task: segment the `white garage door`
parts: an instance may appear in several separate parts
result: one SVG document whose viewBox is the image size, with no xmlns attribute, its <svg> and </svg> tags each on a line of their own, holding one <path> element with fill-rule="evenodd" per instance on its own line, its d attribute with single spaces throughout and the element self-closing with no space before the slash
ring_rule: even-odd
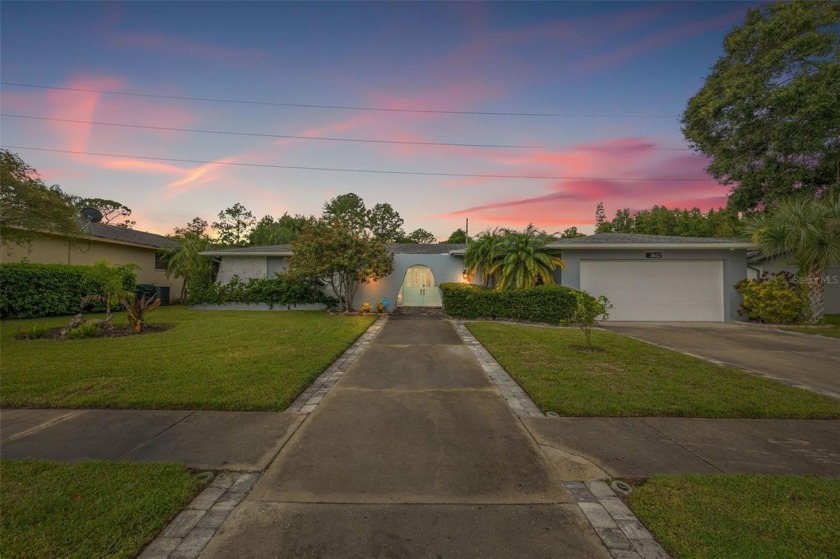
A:
<svg viewBox="0 0 840 559">
<path fill-rule="evenodd" d="M 701 321 L 724 322 L 724 298 L 723 261 L 675 261 L 660 260 L 656 261 L 581 261 L 581 289 L 593 295 L 606 295 L 614 307 L 610 311 L 610 320 L 623 321 Z"/>
</svg>

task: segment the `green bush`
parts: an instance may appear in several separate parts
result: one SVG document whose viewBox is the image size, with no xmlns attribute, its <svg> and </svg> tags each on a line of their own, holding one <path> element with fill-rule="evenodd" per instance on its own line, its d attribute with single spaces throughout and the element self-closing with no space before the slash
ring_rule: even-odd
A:
<svg viewBox="0 0 840 559">
<path fill-rule="evenodd" d="M 319 282 L 312 280 L 299 278 L 288 274 L 277 274 L 276 278 L 264 279 L 252 278 L 245 282 L 235 275 L 228 283 L 222 284 L 218 282 L 206 285 L 191 287 L 188 296 L 187 305 L 206 304 L 244 303 L 248 304 L 265 303 L 271 308 L 282 306 L 290 307 L 297 304 L 311 304 L 320 303 L 331 307 L 337 303 L 336 299 L 325 294 L 319 289 Z"/>
<path fill-rule="evenodd" d="M 557 324 L 570 324 L 576 307 L 578 291 L 567 287 L 552 285 L 521 289 L 497 290 L 476 285 L 455 283 L 445 283 L 440 285 L 444 310 L 449 316 L 465 319 L 506 319 L 518 321 Z"/>
<path fill-rule="evenodd" d="M 3 263 L 0 267 L 0 315 L 4 318 L 33 318 L 51 316 L 72 315 L 79 312 L 82 298 L 87 295 L 105 295 L 104 290 L 96 281 L 87 279 L 86 276 L 90 267 L 59 264 Z M 136 276 L 131 270 L 124 270 L 123 283 L 126 290 L 133 291 L 136 284 Z M 86 309 L 92 312 L 104 312 L 105 304 L 99 301 L 92 301 Z"/>
<path fill-rule="evenodd" d="M 752 321 L 773 324 L 795 324 L 801 322 L 808 317 L 810 305 L 808 295 L 792 274 L 783 271 L 776 274 L 765 272 L 757 279 L 744 279 L 735 286 L 741 295 L 742 301 L 739 313 Z"/>
<path fill-rule="evenodd" d="M 71 338 L 78 339 L 82 339 L 96 337 L 100 334 L 100 328 L 94 323 L 90 322 L 86 322 L 68 331 L 67 333 Z"/>
</svg>

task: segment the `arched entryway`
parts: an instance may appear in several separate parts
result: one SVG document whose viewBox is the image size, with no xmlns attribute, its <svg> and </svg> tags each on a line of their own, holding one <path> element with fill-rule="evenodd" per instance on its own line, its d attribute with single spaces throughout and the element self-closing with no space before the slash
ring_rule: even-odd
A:
<svg viewBox="0 0 840 559">
<path fill-rule="evenodd" d="M 440 293 L 434 278 L 432 271 L 429 267 L 421 265 L 416 265 L 411 267 L 407 270 L 401 287 L 398 295 L 397 302 L 397 307 L 442 307 Z"/>
</svg>

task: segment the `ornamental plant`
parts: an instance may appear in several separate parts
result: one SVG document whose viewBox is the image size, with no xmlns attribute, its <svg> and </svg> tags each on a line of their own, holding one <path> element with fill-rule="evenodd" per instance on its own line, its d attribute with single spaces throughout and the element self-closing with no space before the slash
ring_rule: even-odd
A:
<svg viewBox="0 0 840 559">
<path fill-rule="evenodd" d="M 735 286 L 742 298 L 742 302 L 739 313 L 752 321 L 773 324 L 793 324 L 801 322 L 807 319 L 810 313 L 809 298 L 808 294 L 797 277 L 787 272 L 782 271 L 778 273 L 764 272 L 758 279 L 744 279 Z"/>
<path fill-rule="evenodd" d="M 587 348 L 591 352 L 593 348 L 591 341 L 591 329 L 596 325 L 596 321 L 600 319 L 605 320 L 609 318 L 608 312 L 612 307 L 608 299 L 603 295 L 594 297 L 585 292 L 577 292 L 575 308 L 571 319 L 573 323 L 579 327 L 584 334 Z"/>
</svg>

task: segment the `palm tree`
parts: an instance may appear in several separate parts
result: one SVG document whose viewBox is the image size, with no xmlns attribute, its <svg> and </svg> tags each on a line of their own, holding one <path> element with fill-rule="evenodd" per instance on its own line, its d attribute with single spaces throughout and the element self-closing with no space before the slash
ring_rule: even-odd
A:
<svg viewBox="0 0 840 559">
<path fill-rule="evenodd" d="M 554 269 L 564 267 L 563 261 L 558 257 L 545 251 L 544 248 L 551 236 L 537 229 L 531 224 L 522 232 L 509 232 L 505 235 L 501 254 L 488 271 L 499 276 L 498 289 L 508 289 L 532 287 L 539 283 L 547 285 L 554 283 L 553 273 Z"/>
<path fill-rule="evenodd" d="M 206 236 L 191 232 L 186 232 L 180 239 L 179 244 L 174 245 L 166 250 L 164 256 L 167 266 L 166 273 L 168 277 L 184 277 L 184 282 L 181 294 L 181 300 L 184 300 L 190 285 L 199 285 L 212 282 L 214 273 L 213 264 L 210 258 L 200 255 L 200 253 L 208 249 L 209 240 Z"/>
<path fill-rule="evenodd" d="M 760 255 L 767 258 L 786 257 L 792 258 L 799 268 L 807 283 L 811 308 L 811 322 L 820 322 L 824 313 L 824 269 L 840 262 L 840 191 L 835 191 L 818 199 L 807 196 L 797 196 L 785 199 L 763 213 L 747 217 L 744 221 L 744 232 L 757 247 Z"/>
<path fill-rule="evenodd" d="M 466 271 L 470 274 L 474 274 L 481 270 L 482 276 L 482 283 L 486 288 L 496 279 L 494 274 L 490 272 L 501 257 L 501 252 L 505 237 L 510 231 L 506 229 L 501 229 L 497 228 L 492 231 L 486 231 L 477 235 L 475 240 L 468 244 L 465 254 L 465 265 Z"/>
</svg>

